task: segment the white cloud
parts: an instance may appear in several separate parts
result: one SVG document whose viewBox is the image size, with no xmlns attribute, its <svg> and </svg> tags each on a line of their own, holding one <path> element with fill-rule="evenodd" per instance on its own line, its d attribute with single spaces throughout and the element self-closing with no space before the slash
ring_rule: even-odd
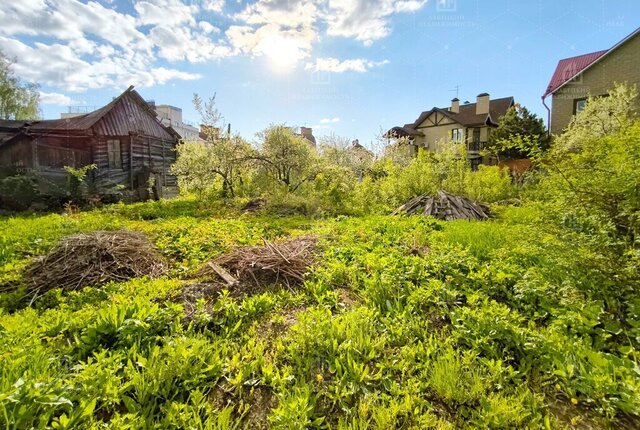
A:
<svg viewBox="0 0 640 430">
<path fill-rule="evenodd" d="M 206 10 L 215 12 L 220 13 L 223 11 L 224 7 L 224 0 L 205 0 L 203 6 L 204 10 Z"/>
<path fill-rule="evenodd" d="M 247 6 L 240 12 L 233 16 L 241 25 L 231 25 L 226 32 L 226 37 L 237 52 L 258 56 L 265 55 L 277 66 L 293 67 L 298 61 L 310 57 L 314 42 L 318 41 L 319 34 L 315 25 L 320 17 L 318 7 L 324 0 L 302 0 L 298 1 L 286 0 L 260 0 Z"/>
<path fill-rule="evenodd" d="M 41 104 L 46 105 L 53 105 L 64 106 L 73 105 L 78 103 L 70 97 L 60 93 L 51 92 L 51 93 L 40 91 L 40 100 Z"/>
<path fill-rule="evenodd" d="M 22 78 L 68 91 L 79 92 L 94 88 L 111 87 L 120 88 L 128 84 L 155 85 L 174 79 L 186 80 L 197 79 L 199 75 L 181 71 L 181 62 L 195 63 L 237 55 L 267 56 L 274 65 L 291 67 L 311 57 L 315 44 L 325 35 L 353 38 L 367 45 L 389 34 L 391 17 L 395 14 L 418 11 L 427 0 L 255 0 L 230 17 L 232 24 L 222 29 L 206 19 L 212 12 L 222 14 L 225 9 L 224 0 L 140 0 L 133 2 L 133 10 L 126 12 L 111 2 L 91 0 L 20 0 L 16 1 L 0 1 L 0 48 L 10 56 L 19 58 L 14 70 Z M 328 57 L 307 63 L 305 68 L 339 73 L 351 71 L 361 73 L 387 63 L 363 59 L 341 60 Z M 160 59 L 173 64 L 159 63 Z"/>
<path fill-rule="evenodd" d="M 199 23 L 198 21 L 198 26 L 203 32 L 208 34 L 211 33 L 219 33 L 220 29 L 214 26 L 210 23 L 206 21 L 200 21 Z"/>
<path fill-rule="evenodd" d="M 418 11 L 426 4 L 428 0 L 329 0 L 328 7 L 325 17 L 328 25 L 327 34 L 333 36 L 340 36 L 354 38 L 362 42 L 366 45 L 370 45 L 375 41 L 390 35 L 389 19 L 394 13 L 411 12 Z"/>
<path fill-rule="evenodd" d="M 183 23 L 190 24 L 195 24 L 195 20 L 194 15 L 198 12 L 198 7 L 194 5 L 189 5 L 184 3 L 180 0 L 144 0 L 136 3 L 134 7 L 138 14 L 138 22 L 142 25 L 159 25 L 176 26 Z"/>
<path fill-rule="evenodd" d="M 113 9 L 107 8 L 96 2 L 82 3 L 76 0 L 58 0 L 54 3 L 43 0 L 22 0 L 18 2 L 0 2 L 0 34 L 11 35 L 40 35 L 53 37 L 62 41 L 70 41 L 87 38 L 87 36 L 94 36 L 108 43 L 125 48 L 135 44 L 139 46 L 144 45 L 145 37 L 136 27 L 134 17 L 120 13 Z"/>
<path fill-rule="evenodd" d="M 115 55 L 90 61 L 80 58 L 69 46 L 58 44 L 49 45 L 41 43 L 35 43 L 33 47 L 16 40 L 0 37 L 0 47 L 9 57 L 18 58 L 13 67 L 17 75 L 27 80 L 73 92 L 81 92 L 86 90 L 107 87 L 121 88 L 130 84 L 141 86 L 151 86 L 157 84 L 162 84 L 172 79 L 198 79 L 199 75 L 161 67 L 155 67 L 144 58 L 139 58 L 134 54 L 120 51 Z"/>
<path fill-rule="evenodd" d="M 382 66 L 388 64 L 388 60 L 379 61 L 377 62 L 364 59 L 352 59 L 341 61 L 339 59 L 328 57 L 330 58 L 317 58 L 315 63 L 307 63 L 304 68 L 308 70 L 328 72 L 336 73 L 353 72 L 363 73 L 373 68 Z"/>
<path fill-rule="evenodd" d="M 312 44 L 316 37 L 315 32 L 307 28 L 295 29 L 286 29 L 274 24 L 268 24 L 258 28 L 257 30 L 250 26 L 232 26 L 227 30 L 226 35 L 231 45 L 239 52 L 258 56 L 265 55 L 276 60 L 280 59 L 284 60 L 297 61 L 309 57 L 312 49 Z"/>
<path fill-rule="evenodd" d="M 320 123 L 323 124 L 337 123 L 340 122 L 340 118 L 339 117 L 335 117 L 333 118 L 324 118 L 320 120 Z"/>
<path fill-rule="evenodd" d="M 213 58 L 219 58 L 227 56 L 231 54 L 231 49 L 225 45 L 213 43 L 210 38 L 204 34 L 198 33 L 186 27 L 173 27 L 162 25 L 154 27 L 149 34 L 150 39 L 157 47 L 159 56 L 170 61 L 179 61 L 186 60 L 193 63 L 200 62 Z"/>
<path fill-rule="evenodd" d="M 274 24 L 285 27 L 294 28 L 302 26 L 308 27 L 313 25 L 318 18 L 318 11 L 316 3 L 322 3 L 309 0 L 302 0 L 298 1 L 286 0 L 260 0 L 255 3 L 247 6 L 243 11 L 235 15 L 235 18 L 248 24 Z"/>
<path fill-rule="evenodd" d="M 22 0 L 18 2 L 0 2 L 0 48 L 11 57 L 18 60 L 14 67 L 15 72 L 24 79 L 73 92 L 105 87 L 120 87 L 131 84 L 146 86 L 161 84 L 174 79 L 187 80 L 199 78 L 197 74 L 183 72 L 171 67 L 158 67 L 156 59 L 161 58 L 174 62 L 182 61 L 197 62 L 230 55 L 231 49 L 226 44 L 214 41 L 209 35 L 216 33 L 216 28 L 205 21 L 198 25 L 194 17 L 198 12 L 198 6 L 184 4 L 181 0 L 144 0 L 135 4 L 137 16 L 125 14 L 92 1 L 85 4 L 75 0 L 58 0 L 54 2 L 42 0 Z M 21 35 L 35 36 L 35 42 L 21 41 Z"/>
</svg>

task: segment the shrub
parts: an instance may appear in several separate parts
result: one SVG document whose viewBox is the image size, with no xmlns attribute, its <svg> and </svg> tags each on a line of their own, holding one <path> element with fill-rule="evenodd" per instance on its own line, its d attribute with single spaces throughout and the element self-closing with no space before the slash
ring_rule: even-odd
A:
<svg viewBox="0 0 640 430">
<path fill-rule="evenodd" d="M 492 203 L 512 198 L 518 195 L 518 188 L 514 185 L 508 169 L 500 168 L 496 166 L 490 166 L 480 165 L 477 171 L 466 175 L 464 181 L 464 194 L 474 200 L 485 203 Z"/>
<path fill-rule="evenodd" d="M 33 175 L 17 175 L 0 179 L 0 206 L 10 210 L 26 210 L 35 202 L 40 198 L 37 180 Z"/>
<path fill-rule="evenodd" d="M 537 189 L 537 198 L 548 203 L 548 209 L 569 227 L 587 233 L 608 235 L 634 245 L 640 232 L 640 198 L 637 190 L 640 179 L 640 121 L 633 122 L 632 102 L 637 96 L 635 90 L 619 86 L 606 98 L 589 99 L 587 106 L 571 123 L 566 133 L 557 139 L 549 155 L 543 160 L 548 166 L 549 173 Z"/>
</svg>

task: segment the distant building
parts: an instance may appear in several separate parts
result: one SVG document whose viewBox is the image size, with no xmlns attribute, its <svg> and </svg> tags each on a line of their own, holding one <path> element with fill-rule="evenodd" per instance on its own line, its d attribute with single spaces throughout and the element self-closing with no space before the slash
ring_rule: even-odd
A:
<svg viewBox="0 0 640 430">
<path fill-rule="evenodd" d="M 313 144 L 313 147 L 317 145 L 316 139 L 313 134 L 312 129 L 313 128 L 304 127 L 300 127 L 299 135 L 303 137 Z"/>
<path fill-rule="evenodd" d="M 214 142 L 221 138 L 222 134 L 221 133 L 220 127 L 210 126 L 201 123 L 199 133 L 199 137 L 202 141 L 209 142 Z"/>
<path fill-rule="evenodd" d="M 560 60 L 552 77 L 546 91 L 542 97 L 543 103 L 548 96 L 552 96 L 552 106 L 549 117 L 550 123 L 549 127 L 552 133 L 559 134 L 566 128 L 575 114 L 583 110 L 589 97 L 604 96 L 614 87 L 614 83 L 625 83 L 640 86 L 640 27 L 628 36 L 609 49 Z"/>
<path fill-rule="evenodd" d="M 306 127 L 288 127 L 294 135 L 299 136 L 304 138 L 308 141 L 315 147 L 317 144 L 316 138 L 314 137 L 312 128 Z"/>
<path fill-rule="evenodd" d="M 474 170 L 480 164 L 487 164 L 491 161 L 481 154 L 489 138 L 491 129 L 497 127 L 501 118 L 514 104 L 514 97 L 507 97 L 491 100 L 489 93 L 482 93 L 477 96 L 476 103 L 465 103 L 461 105 L 458 98 L 452 99 L 450 107 L 444 108 L 435 107 L 427 111 L 422 112 L 416 121 L 402 126 L 393 127 L 385 133 L 385 137 L 396 139 L 405 138 L 415 149 L 424 148 L 432 152 L 439 152 L 444 144 L 452 142 L 466 146 L 468 158 Z"/>
<path fill-rule="evenodd" d="M 374 153 L 366 148 L 360 144 L 358 139 L 356 139 L 352 141 L 352 143 L 347 149 L 348 153 L 351 157 L 351 159 L 355 168 L 355 172 L 359 180 L 363 179 L 367 169 L 370 168 L 375 158 Z"/>
<path fill-rule="evenodd" d="M 100 106 L 86 106 L 68 106 L 68 111 L 60 114 L 60 119 L 66 119 L 75 117 L 87 114 L 99 109 Z"/>
<path fill-rule="evenodd" d="M 200 140 L 200 130 L 196 127 L 183 121 L 182 113 L 182 109 L 180 108 L 168 105 L 155 105 L 155 102 L 149 102 L 156 112 L 162 124 L 168 127 L 170 127 L 178 133 L 183 140 Z"/>
</svg>

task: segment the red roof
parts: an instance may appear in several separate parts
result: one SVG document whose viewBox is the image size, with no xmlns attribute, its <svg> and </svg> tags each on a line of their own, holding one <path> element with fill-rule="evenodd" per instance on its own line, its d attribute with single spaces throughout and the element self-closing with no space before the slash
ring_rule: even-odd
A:
<svg viewBox="0 0 640 430">
<path fill-rule="evenodd" d="M 544 95 L 543 99 L 550 94 L 554 92 L 588 68 L 602 57 L 614 51 L 629 40 L 640 35 L 640 26 L 629 35 L 609 49 L 579 56 L 560 60 Z"/>
<path fill-rule="evenodd" d="M 575 77 L 603 55 L 609 51 L 608 49 L 600 51 L 560 60 L 543 97 L 544 97 L 556 91 L 560 87 Z"/>
</svg>

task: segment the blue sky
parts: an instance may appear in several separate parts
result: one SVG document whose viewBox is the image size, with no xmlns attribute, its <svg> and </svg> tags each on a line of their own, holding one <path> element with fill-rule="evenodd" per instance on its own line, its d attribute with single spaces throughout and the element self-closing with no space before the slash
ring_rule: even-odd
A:
<svg viewBox="0 0 640 430">
<path fill-rule="evenodd" d="M 21 78 L 41 84 L 43 117 L 57 118 L 67 105 L 101 106 L 132 84 L 146 98 L 183 108 L 185 120 L 200 121 L 190 102 L 194 92 L 206 97 L 217 93 L 217 105 L 234 130 L 252 141 L 256 132 L 273 123 L 312 126 L 316 136 L 333 133 L 369 144 L 381 130 L 413 121 L 421 112 L 435 106 L 447 106 L 458 90 L 459 99 L 473 102 L 478 93 L 489 92 L 493 98 L 511 96 L 541 116 L 546 116 L 540 99 L 559 59 L 608 48 L 640 26 L 640 0 L 259 0 L 255 1 L 227 0 L 101 0 L 85 2 L 74 0 L 25 0 L 0 3 L 0 49 L 17 60 L 14 70 Z"/>
</svg>

